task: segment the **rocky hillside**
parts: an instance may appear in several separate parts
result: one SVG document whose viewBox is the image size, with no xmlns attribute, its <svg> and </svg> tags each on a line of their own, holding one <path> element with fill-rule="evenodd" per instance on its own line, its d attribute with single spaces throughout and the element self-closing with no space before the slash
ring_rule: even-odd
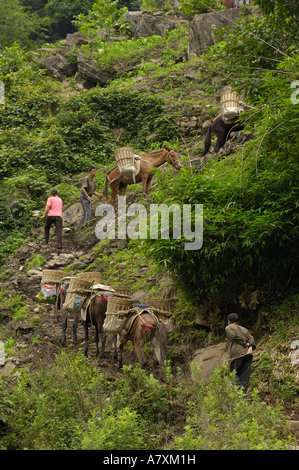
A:
<svg viewBox="0 0 299 470">
<path fill-rule="evenodd" d="M 202 158 L 203 142 L 210 123 L 221 111 L 220 96 L 222 87 L 239 81 L 218 49 L 208 49 L 217 41 L 214 26 L 233 26 L 243 13 L 250 24 L 262 13 L 255 7 L 248 10 L 224 10 L 196 16 L 191 20 L 177 12 L 129 12 L 126 16 L 126 29 L 121 24 L 99 31 L 95 38 L 78 32 L 55 44 L 49 44 L 24 56 L 15 49 L 15 71 L 3 74 L 9 84 L 14 76 L 15 89 L 10 88 L 1 118 L 2 142 L 3 215 L 1 225 L 6 237 L 1 246 L 2 265 L 1 274 L 0 340 L 5 343 L 6 357 L 0 373 L 8 388 L 13 388 L 24 367 L 37 374 L 45 365 L 53 365 L 62 352 L 81 352 L 84 345 L 84 328 L 79 324 L 77 345 L 72 344 L 72 318 L 68 323 L 66 347 L 61 344 L 61 315 L 53 306 L 40 304 L 37 299 L 43 269 L 63 269 L 66 274 L 75 275 L 83 271 L 99 271 L 105 285 L 131 285 L 134 300 L 142 303 L 149 298 L 172 298 L 175 302 L 175 330 L 168 338 L 168 356 L 174 377 L 172 385 L 177 387 L 193 383 L 195 363 L 205 386 L 216 368 L 226 363 L 224 331 L 227 313 L 237 310 L 257 341 L 249 398 L 254 404 L 257 390 L 263 402 L 271 406 L 280 406 L 295 438 L 288 447 L 297 448 L 299 419 L 296 398 L 298 387 L 298 309 L 294 197 L 295 165 L 290 152 L 289 161 L 277 153 L 285 139 L 276 148 L 265 125 L 273 118 L 273 128 L 277 128 L 277 116 L 272 108 L 266 114 L 264 105 L 260 107 L 249 92 L 246 98 L 258 107 L 244 132 L 235 133 L 217 155 L 211 146 L 209 153 Z M 151 203 L 203 203 L 206 211 L 203 254 L 184 253 L 179 243 L 152 244 L 138 240 L 98 240 L 95 234 L 96 216 L 81 232 L 74 229 L 82 213 L 78 198 L 81 180 L 89 163 L 96 164 L 99 189 L 103 188 L 106 170 L 114 166 L 113 150 L 118 146 L 131 145 L 136 153 L 157 149 L 168 143 L 176 150 L 184 167 L 178 174 L 167 164 L 154 177 L 149 196 L 144 198 L 139 184 L 127 189 L 127 204 L 142 203 L 148 208 Z M 49 246 L 44 246 L 43 223 L 33 213 L 43 210 L 48 191 L 56 185 L 64 201 L 63 251 L 56 251 L 54 231 Z M 159 446 L 167 446 L 179 436 L 188 421 L 187 400 L 183 392 L 181 400 L 169 398 L 174 391 L 165 385 L 175 426 L 159 432 Z M 104 359 L 96 358 L 92 327 L 90 329 L 89 364 L 105 375 L 110 383 L 118 383 L 119 372 L 113 356 L 112 338 L 109 338 Z M 148 346 L 149 363 L 146 372 L 157 376 L 157 366 Z M 127 365 L 135 363 L 134 349 L 127 346 L 124 361 Z M 266 78 L 261 89 L 270 89 L 271 77 Z M 257 156 L 259 151 L 271 156 L 272 162 Z M 285 104 L 285 89 L 281 86 L 281 99 Z M 14 425 L 9 425 L 3 432 L 9 434 Z M 93 199 L 93 215 L 99 203 Z M 293 133 L 289 140 L 295 143 Z"/>
</svg>

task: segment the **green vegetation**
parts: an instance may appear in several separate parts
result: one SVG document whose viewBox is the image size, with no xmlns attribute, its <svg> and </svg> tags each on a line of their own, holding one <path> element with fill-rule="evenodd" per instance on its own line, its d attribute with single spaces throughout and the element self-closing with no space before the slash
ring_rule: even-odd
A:
<svg viewBox="0 0 299 470">
<path fill-rule="evenodd" d="M 0 25 L 0 79 L 5 88 L 5 103 L 0 105 L 0 176 L 2 187 L 0 206 L 1 314 L 1 333 L 8 358 L 18 354 L 18 347 L 30 347 L 38 356 L 38 347 L 45 344 L 57 348 L 53 364 L 42 359 L 31 371 L 29 363 L 23 362 L 7 382 L 0 380 L 0 448 L 24 450 L 138 450 L 142 449 L 195 450 L 285 450 L 296 444 L 284 413 L 295 402 L 298 390 L 294 368 L 289 360 L 290 342 L 298 338 L 298 295 L 293 293 L 297 273 L 298 241 L 298 145 L 299 104 L 295 88 L 299 68 L 296 3 L 282 0 L 256 0 L 264 14 L 248 23 L 243 19 L 231 29 L 219 32 L 219 42 L 199 57 L 187 57 L 188 29 L 181 26 L 161 37 L 133 38 L 126 23 L 111 37 L 114 23 L 122 20 L 127 7 L 172 10 L 171 4 L 161 0 L 125 1 L 14 0 L 14 9 L 6 10 L 8 2 L 0 0 L 0 10 L 8 22 Z M 34 303 L 18 292 L 18 278 L 5 263 L 8 256 L 32 238 L 33 229 L 41 226 L 34 212 L 43 209 L 50 190 L 55 184 L 67 207 L 77 201 L 81 177 L 91 163 L 97 166 L 101 185 L 104 180 L 104 168 L 114 166 L 113 150 L 117 147 L 130 145 L 138 152 L 162 148 L 167 142 L 178 152 L 185 167 L 174 176 L 170 167 L 157 171 L 150 195 L 146 199 L 133 187 L 129 196 L 145 204 L 153 203 L 204 205 L 204 242 L 201 250 L 186 252 L 183 239 L 131 241 L 125 249 L 109 252 L 110 240 L 94 247 L 92 261 L 85 270 L 100 270 L 106 283 L 133 285 L 133 292 L 144 291 L 149 299 L 161 295 L 167 287 L 166 273 L 176 284 L 178 299 L 175 315 L 179 327 L 170 337 L 165 383 L 161 382 L 135 365 L 124 367 L 112 381 L 81 354 L 70 348 L 62 352 L 49 331 L 43 332 L 42 317 L 34 314 Z M 241 311 L 250 325 L 255 325 L 259 340 L 248 396 L 237 390 L 226 366 L 217 370 L 207 385 L 202 384 L 194 369 L 192 381 L 186 365 L 194 351 L 222 338 L 226 314 L 232 309 Z M 219 111 L 217 98 L 223 85 L 231 82 L 254 109 L 244 114 L 249 141 L 232 153 L 203 163 L 198 158 L 203 149 L 201 127 Z M 88 36 L 89 42 L 80 47 L 80 53 L 103 70 L 117 72 L 107 85 L 81 89 L 73 76 L 62 82 L 45 74 L 40 59 L 50 51 L 58 54 L 64 44 L 58 40 L 77 27 Z M 221 8 L 219 1 L 181 2 L 182 13 L 189 18 L 209 7 Z M 22 267 L 25 273 L 35 266 L 44 267 L 46 260 L 41 254 L 25 260 Z M 198 127 L 184 133 L 180 124 L 181 117 L 198 119 Z M 195 316 L 199 313 L 207 320 L 205 329 L 195 325 Z M 25 319 L 30 323 L 30 334 L 17 327 Z M 68 61 L 76 63 L 76 48 L 68 52 Z M 87 239 L 95 226 L 91 225 L 81 232 Z M 142 262 L 148 266 L 145 275 L 139 275 Z M 50 41 L 43 50 L 38 49 L 44 40 Z M 94 35 L 103 26 L 105 35 Z M 74 266 L 70 265 L 65 270 L 73 274 Z M 25 26 L 20 37 L 20 21 Z M 24 346 L 23 335 L 30 339 Z"/>
<path fill-rule="evenodd" d="M 90 365 L 81 353 L 73 354 L 62 352 L 56 356 L 55 366 L 42 365 L 38 373 L 30 373 L 24 369 L 17 379 L 9 399 L 2 392 L 4 400 L 1 412 L 9 426 L 10 431 L 2 440 L 2 449 L 61 450 L 149 450 L 162 449 L 201 450 L 205 449 L 222 450 L 232 449 L 253 450 L 284 450 L 293 444 L 292 435 L 285 419 L 278 408 L 267 405 L 260 400 L 257 393 L 254 393 L 250 402 L 244 398 L 225 369 L 219 369 L 212 378 L 206 389 L 197 377 L 192 385 L 181 382 L 177 385 L 172 384 L 173 377 L 168 373 L 167 383 L 163 384 L 137 366 L 124 367 L 121 375 L 115 383 L 108 382 L 103 374 L 98 372 L 96 368 Z M 180 434 L 185 415 L 187 416 L 184 434 L 174 439 L 173 444 L 168 444 L 178 432 Z"/>
</svg>

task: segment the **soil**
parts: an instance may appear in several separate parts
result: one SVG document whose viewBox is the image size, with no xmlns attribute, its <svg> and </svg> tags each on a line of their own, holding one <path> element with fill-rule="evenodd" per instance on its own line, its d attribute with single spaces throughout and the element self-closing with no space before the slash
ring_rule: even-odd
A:
<svg viewBox="0 0 299 470">
<path fill-rule="evenodd" d="M 77 344 L 73 344 L 73 318 L 69 317 L 66 335 L 67 339 L 66 345 L 62 346 L 62 331 L 61 312 L 52 305 L 40 304 L 36 297 L 40 288 L 41 270 L 35 269 L 35 275 L 27 273 L 24 268 L 25 263 L 32 260 L 34 255 L 41 254 L 47 261 L 45 268 L 59 258 L 63 266 L 69 264 L 83 255 L 91 253 L 91 246 L 86 246 L 71 230 L 64 238 L 64 244 L 62 252 L 58 254 L 54 241 L 50 241 L 49 245 L 45 246 L 43 241 L 35 241 L 23 246 L 14 254 L 7 259 L 6 270 L 10 272 L 11 276 L 7 284 L 12 295 L 20 294 L 25 301 L 30 313 L 29 317 L 22 321 L 11 320 L 9 311 L 0 308 L 0 323 L 2 327 L 1 334 L 5 329 L 5 337 L 14 337 L 14 343 L 13 356 L 6 359 L 6 364 L 0 368 L 0 373 L 8 379 L 11 371 L 26 365 L 32 372 L 38 370 L 42 364 L 53 365 L 57 354 L 64 350 L 72 352 L 83 352 L 85 341 L 83 324 L 79 322 L 77 333 Z M 104 357 L 100 358 L 96 356 L 96 346 L 94 340 L 94 326 L 89 326 L 88 359 L 90 363 L 104 373 L 108 380 L 113 381 L 118 378 L 118 362 L 114 358 L 113 336 L 108 333 Z M 191 359 L 192 345 L 178 353 L 176 358 L 188 379 L 189 374 L 189 364 Z M 295 404 L 285 409 L 286 414 L 293 425 L 299 443 L 299 420 L 298 411 Z M 124 349 L 123 358 L 123 365 L 134 364 L 137 360 L 132 344 L 128 343 Z M 154 356 L 147 353 L 148 359 L 146 370 L 158 378 L 158 367 Z M 35 318 L 39 318 L 37 325 Z M 195 352 L 196 344 L 193 349 Z"/>
<path fill-rule="evenodd" d="M 13 367 L 20 367 L 25 364 L 33 371 L 38 369 L 42 363 L 50 364 L 54 363 L 56 355 L 63 350 L 76 351 L 83 351 L 85 343 L 85 334 L 83 324 L 79 321 L 77 332 L 77 344 L 73 343 L 73 331 L 74 319 L 70 314 L 67 319 L 66 345 L 62 346 L 62 315 L 55 305 L 47 304 L 42 304 L 35 298 L 40 291 L 41 270 L 34 268 L 38 275 L 29 275 L 24 269 L 24 264 L 29 261 L 37 254 L 42 255 L 47 261 L 45 268 L 59 258 L 62 260 L 62 265 L 73 263 L 77 256 L 91 253 L 90 247 L 84 247 L 71 236 L 66 236 L 64 240 L 63 250 L 59 253 L 55 246 L 55 241 L 51 241 L 47 247 L 42 241 L 37 241 L 21 247 L 16 253 L 8 258 L 6 269 L 10 271 L 11 277 L 8 284 L 13 290 L 13 295 L 21 295 L 31 313 L 30 318 L 23 321 L 9 320 L 9 312 L 3 311 L 2 316 L 4 320 L 6 335 L 15 337 L 14 356 L 7 359 L 5 363 L 9 363 L 9 370 Z M 92 325 L 88 328 L 88 361 L 106 375 L 108 380 L 116 380 L 118 373 L 118 361 L 114 359 L 114 352 L 113 335 L 107 334 L 104 358 L 96 357 L 95 331 Z M 128 365 L 137 361 L 132 345 L 128 343 L 123 352 L 123 364 Z M 150 357 L 147 369 L 157 375 L 158 369 L 155 359 Z M 34 322 L 35 316 L 39 316 L 38 327 Z M 2 322 L 0 309 L 0 322 Z"/>
</svg>

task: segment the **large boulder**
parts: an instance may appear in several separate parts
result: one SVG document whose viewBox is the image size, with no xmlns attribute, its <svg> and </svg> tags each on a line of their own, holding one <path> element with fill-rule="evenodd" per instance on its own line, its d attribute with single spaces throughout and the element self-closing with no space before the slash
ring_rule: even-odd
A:
<svg viewBox="0 0 299 470">
<path fill-rule="evenodd" d="M 77 58 L 77 72 L 75 77 L 77 81 L 84 83 L 86 88 L 88 88 L 97 85 L 103 86 L 107 85 L 108 81 L 116 77 L 117 72 L 112 69 L 101 69 L 98 63 L 95 59 L 90 59 L 85 57 L 82 53 L 78 53 Z"/>
<path fill-rule="evenodd" d="M 154 35 L 165 37 L 166 31 L 171 31 L 179 24 L 186 24 L 189 22 L 183 19 L 178 15 L 167 15 L 162 11 L 157 11 L 152 13 L 145 11 L 131 11 L 126 13 L 125 17 L 125 21 L 128 22 L 131 27 L 133 36 L 138 39 L 142 37 L 148 37 Z"/>
<path fill-rule="evenodd" d="M 55 53 L 47 56 L 42 59 L 41 62 L 43 66 L 46 70 L 47 74 L 48 75 L 61 81 L 65 80 L 65 77 L 69 77 L 73 76 L 76 71 L 77 67 L 75 63 L 70 63 L 67 58 L 63 55 L 59 53 Z"/>
<path fill-rule="evenodd" d="M 63 221 L 69 224 L 70 225 L 77 225 L 81 218 L 82 218 L 83 212 L 82 207 L 80 202 L 77 202 L 68 207 L 63 213 Z"/>
<path fill-rule="evenodd" d="M 248 7 L 250 8 L 233 9 L 221 10 L 195 15 L 189 26 L 189 38 L 188 53 L 189 57 L 193 54 L 199 55 L 216 43 L 216 27 L 225 27 L 237 23 L 242 16 L 249 18 L 259 15 L 260 10 L 256 7 Z"/>
</svg>

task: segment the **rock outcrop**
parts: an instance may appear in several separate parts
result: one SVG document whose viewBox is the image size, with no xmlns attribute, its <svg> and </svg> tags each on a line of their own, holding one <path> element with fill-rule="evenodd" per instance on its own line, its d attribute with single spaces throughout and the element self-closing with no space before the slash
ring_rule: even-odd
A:
<svg viewBox="0 0 299 470">
<path fill-rule="evenodd" d="M 167 15 L 162 11 L 157 11 L 152 13 L 145 11 L 131 11 L 126 13 L 125 17 L 125 21 L 128 22 L 131 27 L 133 37 L 137 39 L 144 37 L 148 37 L 154 35 L 165 37 L 166 31 L 171 31 L 179 24 L 186 24 L 189 22 L 185 20 L 178 14 Z"/>
<path fill-rule="evenodd" d="M 195 15 L 189 26 L 189 40 L 188 53 L 189 57 L 193 54 L 200 55 L 210 47 L 216 43 L 216 27 L 225 27 L 237 23 L 239 19 L 243 16 L 250 18 L 258 15 L 260 10 L 256 7 L 249 7 L 251 8 L 232 9 L 213 11 L 212 12 Z"/>
</svg>

